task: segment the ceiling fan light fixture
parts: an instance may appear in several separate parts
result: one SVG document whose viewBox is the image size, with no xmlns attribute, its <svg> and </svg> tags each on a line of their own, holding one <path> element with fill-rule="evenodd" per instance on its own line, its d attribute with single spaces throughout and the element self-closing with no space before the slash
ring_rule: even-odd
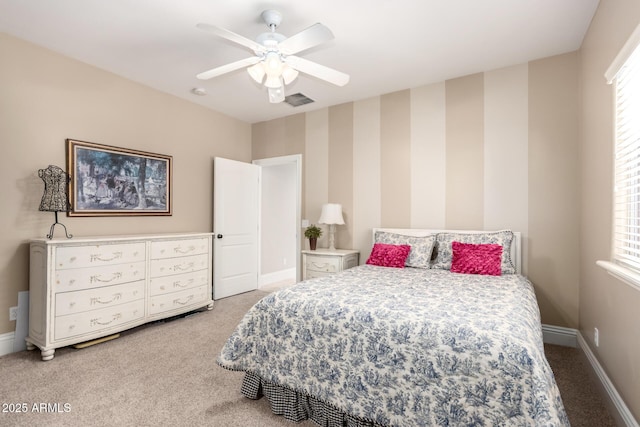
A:
<svg viewBox="0 0 640 427">
<path fill-rule="evenodd" d="M 259 63 L 247 68 L 247 72 L 256 83 L 261 84 L 263 83 L 264 78 L 266 74 L 264 68 L 263 62 L 259 62 Z"/>
<path fill-rule="evenodd" d="M 268 88 L 269 100 L 270 103 L 279 103 L 284 101 L 285 100 L 284 91 L 284 86 L 281 86 L 277 88 Z"/>
<path fill-rule="evenodd" d="M 299 72 L 286 64 L 284 64 L 282 72 L 282 77 L 285 85 L 289 84 L 295 80 L 299 74 Z"/>
<path fill-rule="evenodd" d="M 280 76 L 283 68 L 283 64 L 278 53 L 276 52 L 269 52 L 266 56 L 264 63 L 264 67 L 265 71 L 268 76 Z"/>
<path fill-rule="evenodd" d="M 264 81 L 264 86 L 270 89 L 275 89 L 283 87 L 283 82 L 281 76 L 278 75 L 272 76 L 268 74 L 267 73 L 267 77 L 265 83 Z"/>
<path fill-rule="evenodd" d="M 270 103 L 277 103 L 285 101 L 285 87 L 293 82 L 301 72 L 339 86 L 344 86 L 349 80 L 349 75 L 294 55 L 334 39 L 332 32 L 322 24 L 317 23 L 290 37 L 286 37 L 275 31 L 282 21 L 282 15 L 276 10 L 267 10 L 262 13 L 262 17 L 270 30 L 259 35 L 256 40 L 249 39 L 226 29 L 203 23 L 197 24 L 198 28 L 209 31 L 220 37 L 249 49 L 256 55 L 220 66 L 196 75 L 198 79 L 205 80 L 246 67 L 249 75 L 257 84 L 265 86 L 268 90 Z"/>
</svg>

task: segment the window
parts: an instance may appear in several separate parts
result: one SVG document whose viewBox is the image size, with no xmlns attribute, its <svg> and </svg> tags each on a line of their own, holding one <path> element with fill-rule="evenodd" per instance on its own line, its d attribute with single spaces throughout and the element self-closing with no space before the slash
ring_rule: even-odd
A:
<svg viewBox="0 0 640 427">
<path fill-rule="evenodd" d="M 615 116 L 614 213 L 613 252 L 614 261 L 624 266 L 640 272 L 640 48 L 637 47 L 615 76 Z"/>
<path fill-rule="evenodd" d="M 634 286 L 640 287 L 640 25 L 634 32 L 605 74 L 608 82 L 614 84 L 615 103 L 614 182 L 613 242 L 612 259 L 614 266 L 607 263 L 598 263 Z"/>
</svg>

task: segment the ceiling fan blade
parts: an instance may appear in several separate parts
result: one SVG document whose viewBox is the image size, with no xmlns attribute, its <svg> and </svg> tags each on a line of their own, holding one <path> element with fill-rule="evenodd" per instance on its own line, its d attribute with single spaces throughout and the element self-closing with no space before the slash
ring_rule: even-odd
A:
<svg viewBox="0 0 640 427">
<path fill-rule="evenodd" d="M 347 84 L 350 78 L 349 75 L 333 69 L 305 59 L 295 56 L 288 56 L 283 60 L 293 68 L 299 71 L 326 81 L 338 86 L 343 86 Z"/>
<path fill-rule="evenodd" d="M 288 55 L 295 54 L 328 41 L 334 39 L 333 33 L 325 26 L 319 23 L 317 23 L 279 43 L 278 47 L 283 54 Z"/>
<path fill-rule="evenodd" d="M 246 47 L 254 51 L 256 54 L 260 52 L 264 52 L 265 50 L 264 46 L 252 40 L 228 30 L 212 25 L 204 23 L 197 23 L 197 28 L 214 33 L 218 36 L 226 39 Z"/>
<path fill-rule="evenodd" d="M 201 73 L 196 76 L 199 80 L 205 80 L 245 67 L 258 63 L 261 59 L 260 57 L 254 56 L 227 64 Z"/>
</svg>

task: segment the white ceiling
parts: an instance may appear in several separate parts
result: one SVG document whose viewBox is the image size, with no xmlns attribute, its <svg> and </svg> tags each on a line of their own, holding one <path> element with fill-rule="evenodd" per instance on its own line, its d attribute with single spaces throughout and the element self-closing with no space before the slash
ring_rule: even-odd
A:
<svg viewBox="0 0 640 427">
<path fill-rule="evenodd" d="M 251 123 L 267 120 L 471 74 L 578 50 L 598 4 L 596 0 L 280 0 L 0 0 L 0 31 L 34 43 L 140 83 Z M 286 104 L 269 104 L 266 90 L 253 82 L 243 69 L 206 81 L 195 79 L 199 72 L 254 55 L 251 51 L 195 27 L 201 22 L 225 28 L 251 39 L 268 30 L 259 14 L 266 9 L 277 9 L 284 16 L 278 32 L 290 36 L 320 21 L 336 35 L 334 40 L 297 55 L 349 74 L 352 78 L 346 86 L 338 87 L 302 74 L 287 87 L 286 94 L 303 93 L 317 102 L 296 108 Z M 191 93 L 192 88 L 205 88 L 208 95 L 199 97 Z"/>
</svg>

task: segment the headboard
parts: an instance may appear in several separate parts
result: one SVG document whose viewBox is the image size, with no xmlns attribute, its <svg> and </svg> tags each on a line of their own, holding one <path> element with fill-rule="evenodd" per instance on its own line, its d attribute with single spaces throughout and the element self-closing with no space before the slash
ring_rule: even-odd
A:
<svg viewBox="0 0 640 427">
<path fill-rule="evenodd" d="M 400 234 L 404 235 L 420 237 L 438 233 L 462 233 L 466 234 L 489 233 L 493 231 L 481 230 L 446 230 L 424 229 L 413 229 L 391 228 L 373 228 L 372 233 L 372 241 L 374 241 L 376 231 L 382 231 Z M 515 267 L 517 273 L 521 274 L 521 232 L 513 232 L 514 238 L 511 247 L 511 251 L 510 255 Z"/>
</svg>

